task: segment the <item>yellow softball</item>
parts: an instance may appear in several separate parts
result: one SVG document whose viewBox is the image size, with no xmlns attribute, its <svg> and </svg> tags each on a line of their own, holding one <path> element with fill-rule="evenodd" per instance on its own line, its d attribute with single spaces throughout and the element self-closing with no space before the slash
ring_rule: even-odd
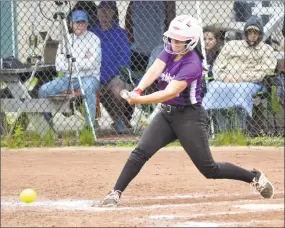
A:
<svg viewBox="0 0 285 228">
<path fill-rule="evenodd" d="M 23 202 L 28 203 L 29 203 L 33 202 L 36 198 L 36 193 L 33 189 L 27 188 L 28 189 L 24 189 L 20 194 L 20 198 Z"/>
</svg>

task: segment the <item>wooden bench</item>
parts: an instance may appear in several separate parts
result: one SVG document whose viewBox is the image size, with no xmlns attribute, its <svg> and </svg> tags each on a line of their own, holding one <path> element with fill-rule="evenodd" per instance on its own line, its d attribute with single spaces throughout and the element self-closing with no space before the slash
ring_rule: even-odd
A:
<svg viewBox="0 0 285 228">
<path fill-rule="evenodd" d="M 101 118 L 101 114 L 100 99 L 100 94 L 98 91 L 96 94 L 96 119 L 100 120 L 99 119 Z M 61 94 L 65 96 L 63 96 L 64 98 L 67 94 L 68 96 L 72 95 L 72 92 L 70 91 L 65 91 Z M 74 90 L 74 95 L 79 98 L 80 98 L 81 95 L 79 91 L 78 90 Z"/>
</svg>

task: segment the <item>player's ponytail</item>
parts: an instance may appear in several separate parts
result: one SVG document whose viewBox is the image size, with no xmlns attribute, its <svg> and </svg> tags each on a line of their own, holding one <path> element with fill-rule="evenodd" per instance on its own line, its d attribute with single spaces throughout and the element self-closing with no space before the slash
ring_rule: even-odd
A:
<svg viewBox="0 0 285 228">
<path fill-rule="evenodd" d="M 202 51 L 201 41 L 199 39 L 198 43 L 194 49 L 195 53 L 196 52 L 202 61 L 204 58 Z"/>
</svg>

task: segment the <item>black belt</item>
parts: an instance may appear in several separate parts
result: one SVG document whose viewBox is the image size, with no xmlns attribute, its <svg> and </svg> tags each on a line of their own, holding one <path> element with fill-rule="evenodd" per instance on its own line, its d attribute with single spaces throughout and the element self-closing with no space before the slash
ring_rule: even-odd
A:
<svg viewBox="0 0 285 228">
<path fill-rule="evenodd" d="M 178 105 L 174 105 L 162 104 L 161 106 L 163 110 L 169 113 L 175 112 L 177 111 L 182 112 L 187 108 L 191 107 L 194 108 L 198 107 L 202 104 L 199 103 L 197 103 L 193 105 L 184 105 L 186 106 Z"/>
</svg>

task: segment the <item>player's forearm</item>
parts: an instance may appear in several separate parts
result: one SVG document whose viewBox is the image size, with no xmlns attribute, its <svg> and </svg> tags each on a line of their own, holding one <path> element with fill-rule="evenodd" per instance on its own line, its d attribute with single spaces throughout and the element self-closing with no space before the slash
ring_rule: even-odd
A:
<svg viewBox="0 0 285 228">
<path fill-rule="evenodd" d="M 139 88 L 143 91 L 151 85 L 153 84 L 153 83 L 156 79 L 156 77 L 152 77 L 154 76 L 147 74 L 149 75 L 146 75 L 142 78 L 137 87 L 138 88 Z"/>
<path fill-rule="evenodd" d="M 165 90 L 161 90 L 163 91 L 158 91 L 148 95 L 142 96 L 137 97 L 138 101 L 138 103 L 143 104 L 160 103 L 170 100 L 176 96 L 176 94 L 170 92 Z"/>
<path fill-rule="evenodd" d="M 160 76 L 164 69 L 166 65 L 164 62 L 159 59 L 156 59 L 152 66 L 149 69 L 145 74 L 141 80 L 138 86 L 141 90 L 144 90 L 148 87 Z"/>
</svg>

